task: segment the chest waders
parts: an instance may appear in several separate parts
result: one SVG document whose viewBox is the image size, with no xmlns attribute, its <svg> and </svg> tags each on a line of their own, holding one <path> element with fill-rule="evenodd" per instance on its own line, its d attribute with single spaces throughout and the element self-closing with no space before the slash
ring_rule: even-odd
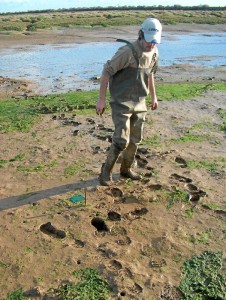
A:
<svg viewBox="0 0 226 300">
<path fill-rule="evenodd" d="M 109 87 L 111 98 L 112 117 L 115 127 L 112 144 L 108 152 L 106 161 L 102 166 L 100 177 L 100 181 L 101 185 L 109 185 L 112 180 L 112 170 L 121 152 L 123 151 L 122 161 L 120 170 L 120 174 L 124 177 L 134 180 L 138 180 L 142 177 L 131 170 L 134 161 L 138 146 L 142 139 L 143 126 L 147 109 L 146 106 L 145 99 L 149 92 L 148 85 L 149 76 L 151 72 L 152 68 L 139 68 L 139 61 L 137 53 L 132 44 L 124 40 L 116 40 L 122 42 L 126 42 L 128 46 L 132 51 L 134 57 L 137 63 L 137 68 L 128 67 L 117 72 L 110 80 Z"/>
</svg>

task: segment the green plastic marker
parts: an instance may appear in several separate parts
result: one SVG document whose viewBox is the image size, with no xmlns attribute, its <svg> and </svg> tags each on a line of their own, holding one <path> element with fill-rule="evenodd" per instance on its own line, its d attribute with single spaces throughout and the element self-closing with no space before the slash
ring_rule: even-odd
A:
<svg viewBox="0 0 226 300">
<path fill-rule="evenodd" d="M 72 196 L 69 200 L 74 203 L 77 203 L 82 201 L 86 199 L 85 198 L 83 195 L 79 194 Z"/>
</svg>

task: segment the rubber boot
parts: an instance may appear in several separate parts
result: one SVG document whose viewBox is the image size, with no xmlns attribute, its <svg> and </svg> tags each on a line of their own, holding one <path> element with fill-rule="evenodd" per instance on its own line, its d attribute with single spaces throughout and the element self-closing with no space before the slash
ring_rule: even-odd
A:
<svg viewBox="0 0 226 300">
<path fill-rule="evenodd" d="M 123 157 L 121 165 L 120 172 L 121 176 L 126 177 L 124 178 L 129 178 L 133 180 L 140 180 L 142 177 L 131 169 L 133 164 L 135 160 L 135 156 L 137 151 L 138 146 L 134 144 L 130 143 L 129 144 L 123 153 Z"/>
<path fill-rule="evenodd" d="M 121 151 L 121 150 L 114 145 L 112 144 L 108 152 L 107 158 L 105 163 L 102 165 L 101 172 L 99 179 L 101 185 L 105 186 L 109 186 L 111 184 L 112 180 L 112 171 L 115 164 L 118 158 Z"/>
</svg>

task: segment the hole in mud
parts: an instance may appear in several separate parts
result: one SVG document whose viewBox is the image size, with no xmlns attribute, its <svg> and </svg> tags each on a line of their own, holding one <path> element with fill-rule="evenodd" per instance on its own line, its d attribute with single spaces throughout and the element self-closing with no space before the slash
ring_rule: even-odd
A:
<svg viewBox="0 0 226 300">
<path fill-rule="evenodd" d="M 99 218 L 100 217 L 96 217 L 92 219 L 91 224 L 96 228 L 98 232 L 102 232 L 104 231 L 108 232 L 109 230 L 106 224 L 103 219 Z"/>
<path fill-rule="evenodd" d="M 77 263 L 78 265 L 81 264 L 81 260 L 77 260 Z"/>
<path fill-rule="evenodd" d="M 126 292 L 124 291 L 123 290 L 120 294 L 120 296 L 124 297 L 125 295 L 126 297 Z"/>
</svg>

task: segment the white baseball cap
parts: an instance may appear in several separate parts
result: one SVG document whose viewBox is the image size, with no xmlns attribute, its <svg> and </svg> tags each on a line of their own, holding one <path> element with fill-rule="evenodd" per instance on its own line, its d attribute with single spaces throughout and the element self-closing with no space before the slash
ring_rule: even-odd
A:
<svg viewBox="0 0 226 300">
<path fill-rule="evenodd" d="M 143 23 L 141 26 L 141 29 L 144 34 L 144 38 L 146 42 L 149 42 L 160 43 L 161 40 L 162 26 L 158 19 L 152 18 L 147 18 Z"/>
</svg>

